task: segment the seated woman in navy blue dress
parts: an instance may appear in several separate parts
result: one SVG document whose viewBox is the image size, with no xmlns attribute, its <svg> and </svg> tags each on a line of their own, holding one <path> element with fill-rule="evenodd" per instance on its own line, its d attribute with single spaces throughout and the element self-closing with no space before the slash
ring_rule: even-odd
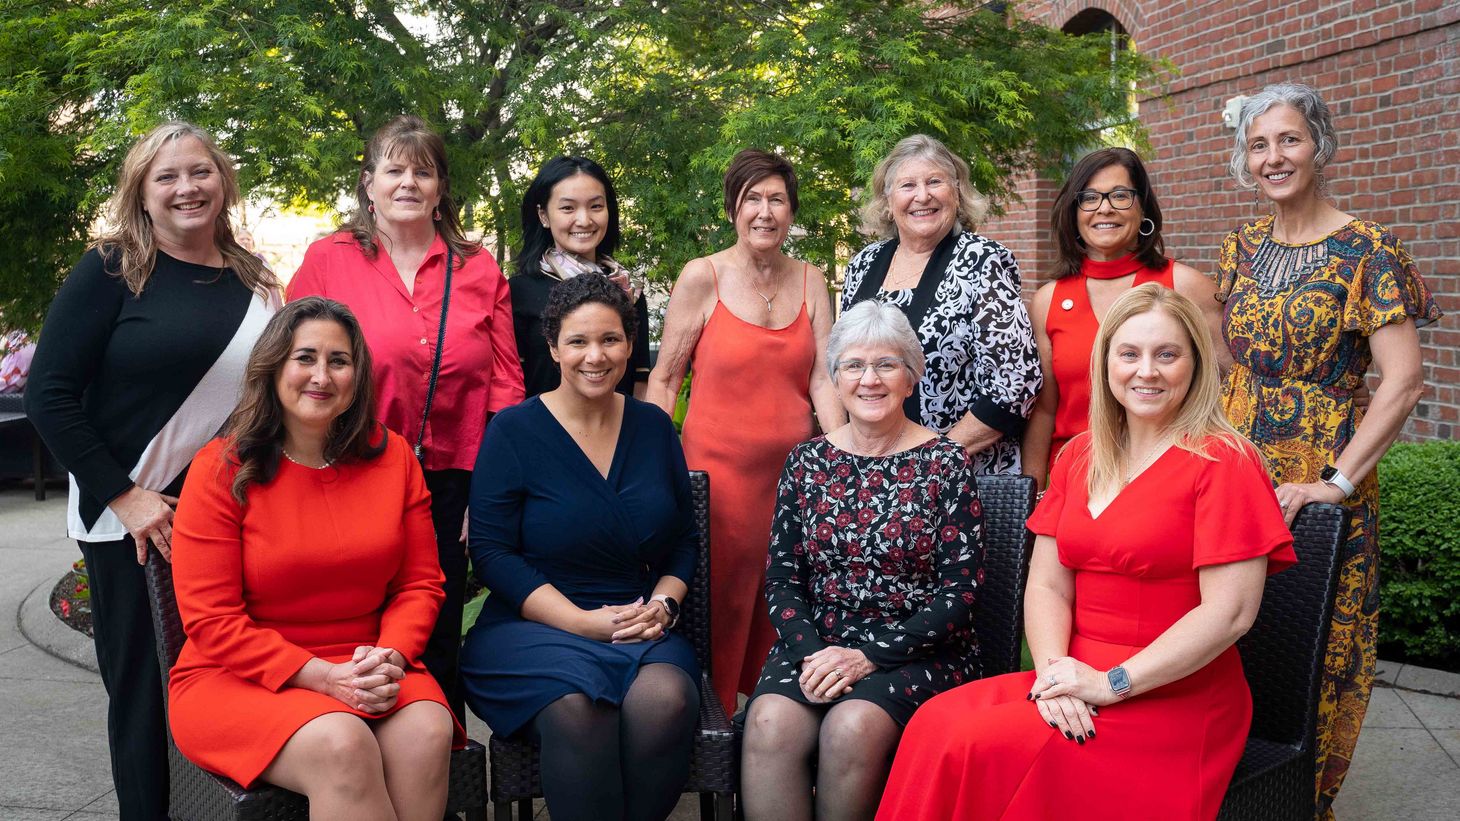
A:
<svg viewBox="0 0 1460 821">
<path fill-rule="evenodd" d="M 543 330 L 563 377 L 559 387 L 499 413 L 484 436 L 471 486 L 469 541 L 475 571 L 491 592 L 463 647 L 462 668 L 469 706 L 500 736 L 524 732 L 540 742 L 543 792 L 554 821 L 581 819 L 663 819 L 673 810 L 688 775 L 690 751 L 698 711 L 697 670 L 691 645 L 672 629 L 694 569 L 697 539 L 685 462 L 674 427 L 663 410 L 614 392 L 628 362 L 636 328 L 634 309 L 621 289 L 603 277 L 579 276 L 554 286 L 543 316 Z"/>
</svg>

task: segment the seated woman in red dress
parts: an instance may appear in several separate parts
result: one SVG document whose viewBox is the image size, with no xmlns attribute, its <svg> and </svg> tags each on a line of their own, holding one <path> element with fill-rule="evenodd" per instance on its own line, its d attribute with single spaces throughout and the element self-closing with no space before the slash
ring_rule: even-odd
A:
<svg viewBox="0 0 1460 821">
<path fill-rule="evenodd" d="M 1077 436 L 1056 460 L 1049 489 L 1027 525 L 1037 536 L 1025 601 L 1026 635 L 1037 669 L 975 682 L 932 698 L 908 722 L 877 817 L 883 819 L 1047 819 L 1073 812 L 1088 818 L 1215 819 L 1250 728 L 1251 699 L 1235 644 L 1257 614 L 1266 575 L 1296 563 L 1291 540 L 1262 459 L 1226 422 L 1219 404 L 1220 380 L 1202 315 L 1189 299 L 1151 282 L 1116 299 L 1100 329 L 1092 357 L 1090 432 Z"/>
<path fill-rule="evenodd" d="M 186 639 L 169 684 L 169 723 L 179 750 L 198 765 L 248 786 L 264 781 L 307 795 L 312 818 L 440 820 L 444 812 L 452 737 L 462 738 L 439 687 L 419 661 L 444 597 L 427 489 L 410 445 L 375 419 L 369 350 L 354 315 L 340 303 L 312 296 L 288 304 L 268 324 L 249 357 L 241 399 L 220 437 L 205 446 L 192 463 L 179 502 L 173 541 L 174 581 Z"/>
</svg>

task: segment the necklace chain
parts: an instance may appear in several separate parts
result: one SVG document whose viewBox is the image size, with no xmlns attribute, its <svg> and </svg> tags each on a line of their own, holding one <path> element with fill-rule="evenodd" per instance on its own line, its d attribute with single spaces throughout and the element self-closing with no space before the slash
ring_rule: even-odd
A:
<svg viewBox="0 0 1460 821">
<path fill-rule="evenodd" d="M 1158 437 L 1151 447 L 1148 449 L 1140 461 L 1129 465 L 1125 477 L 1126 486 L 1132 482 L 1136 474 L 1146 467 L 1148 463 L 1159 448 L 1168 443 L 1164 437 Z"/>
<path fill-rule="evenodd" d="M 314 470 L 322 470 L 331 467 L 334 462 L 331 460 L 326 460 L 323 465 L 319 466 L 308 464 L 297 459 L 281 448 L 284 457 L 295 464 Z"/>
</svg>

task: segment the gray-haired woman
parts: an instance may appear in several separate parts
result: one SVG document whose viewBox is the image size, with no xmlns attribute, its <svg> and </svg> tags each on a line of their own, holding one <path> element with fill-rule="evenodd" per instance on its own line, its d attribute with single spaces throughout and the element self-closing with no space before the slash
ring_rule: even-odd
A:
<svg viewBox="0 0 1460 821">
<path fill-rule="evenodd" d="M 830 331 L 828 369 L 851 423 L 792 449 L 779 480 L 765 593 L 778 636 L 750 702 L 745 735 L 742 794 L 748 819 L 811 818 L 840 819 L 873 817 L 897 741 L 916 708 L 931 696 L 979 676 L 970 619 L 983 561 L 982 510 L 976 491 L 972 458 L 962 445 L 906 417 L 903 402 L 913 394 L 926 365 L 923 347 L 900 309 L 874 300 L 848 309 Z"/>
<path fill-rule="evenodd" d="M 1021 472 L 1020 438 L 1043 379 L 1030 319 L 1021 297 L 1019 268 L 1012 254 L 1002 246 L 973 232 L 984 202 L 971 184 L 967 163 L 939 141 L 927 135 L 914 135 L 899 142 L 877 167 L 872 178 L 863 215 L 867 228 L 883 238 L 861 250 L 847 265 L 842 310 L 869 298 L 894 304 L 906 314 L 926 354 L 927 368 L 904 403 L 907 416 L 963 445 L 972 456 L 977 474 L 1004 474 Z"/>
<path fill-rule="evenodd" d="M 1329 110 L 1315 89 L 1296 83 L 1270 85 L 1242 103 L 1231 165 L 1236 181 L 1271 201 L 1274 212 L 1243 226 L 1226 237 L 1219 259 L 1217 300 L 1224 302 L 1223 332 L 1235 362 L 1225 379 L 1223 401 L 1228 419 L 1261 450 L 1278 485 L 1276 493 L 1289 523 L 1307 502 L 1345 504 L 1352 514 L 1326 656 L 1317 739 L 1316 812 L 1326 818 L 1349 765 L 1372 687 L 1377 656 L 1378 486 L 1373 470 L 1418 402 L 1424 387 L 1417 329 L 1442 315 L 1408 251 L 1388 228 L 1341 212 L 1325 195 L 1324 173 L 1339 143 Z M 1373 363 L 1382 377 L 1365 411 L 1353 401 Z"/>
</svg>

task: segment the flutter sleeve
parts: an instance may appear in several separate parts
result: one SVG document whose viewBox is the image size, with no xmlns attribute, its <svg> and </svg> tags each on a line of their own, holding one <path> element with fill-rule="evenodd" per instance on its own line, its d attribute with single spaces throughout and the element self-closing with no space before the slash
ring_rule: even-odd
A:
<svg viewBox="0 0 1460 821">
<path fill-rule="evenodd" d="M 773 518 L 765 585 L 765 593 L 771 621 L 793 658 L 798 660 L 828 646 L 817 631 L 808 594 L 811 577 L 804 536 L 802 491 L 806 478 L 804 446 L 798 446 L 791 451 L 779 480 Z"/>
<path fill-rule="evenodd" d="M 1088 434 L 1082 433 L 1073 438 L 1057 455 L 1046 490 L 1026 524 L 1027 529 L 1038 535 L 1054 537 L 1070 491 L 1070 481 L 1084 481 L 1084 471 L 1076 471 L 1072 469 L 1076 461 L 1085 459 L 1089 444 Z M 1078 474 L 1078 479 L 1072 478 L 1072 473 Z"/>
<path fill-rule="evenodd" d="M 994 250 L 983 259 L 984 270 L 977 274 L 971 321 L 974 335 L 969 365 L 973 370 L 975 391 L 969 409 L 983 423 L 1009 436 L 1017 436 L 1023 429 L 1043 382 L 1043 373 L 1029 315 L 1021 295 L 1021 279 L 1018 264 L 1012 253 L 994 242 Z"/>
<path fill-rule="evenodd" d="M 1217 286 L 1216 299 L 1220 302 L 1225 302 L 1234 288 L 1238 274 L 1239 232 L 1233 231 L 1224 238 L 1219 253 L 1216 282 Z"/>
<path fill-rule="evenodd" d="M 403 480 L 399 486 L 406 497 L 403 527 L 404 555 L 396 574 L 387 585 L 385 606 L 382 616 L 378 645 L 395 649 L 408 659 L 415 660 L 423 653 L 445 597 L 433 522 L 430 511 L 430 499 L 421 468 L 409 445 L 399 435 L 389 434 L 391 441 L 390 454 L 396 461 L 395 472 Z"/>
<path fill-rule="evenodd" d="M 1396 235 L 1376 227 L 1373 232 L 1377 235 L 1370 251 L 1359 260 L 1357 274 L 1351 279 L 1343 317 L 1343 331 L 1356 331 L 1366 337 L 1385 325 L 1413 318 L 1418 328 L 1440 319 L 1443 314 L 1413 260 Z"/>
<path fill-rule="evenodd" d="M 929 654 L 958 631 L 967 629 L 971 624 L 976 592 L 983 579 L 984 542 L 982 507 L 977 493 L 972 464 L 965 449 L 957 446 L 955 457 L 943 461 L 941 470 L 930 481 L 938 482 L 935 539 L 938 572 L 934 590 L 926 605 L 902 621 L 890 625 L 858 648 L 875 664 L 883 668 L 892 668 Z"/>
<path fill-rule="evenodd" d="M 1193 553 L 1193 568 L 1236 562 L 1263 556 L 1268 557 L 1268 574 L 1275 573 L 1297 563 L 1291 534 L 1285 522 L 1269 475 L 1261 456 L 1249 445 L 1212 444 L 1208 447 L 1217 460 L 1205 463 L 1196 483 Z"/>
<path fill-rule="evenodd" d="M 231 672 L 277 693 L 315 655 L 286 639 L 276 630 L 259 626 L 246 611 L 243 594 L 243 566 L 242 555 L 243 507 L 231 496 L 232 466 L 227 463 L 224 441 L 216 439 L 199 452 L 188 471 L 174 521 L 173 542 L 173 577 L 179 612 L 189 644 L 210 661 Z M 268 490 L 255 484 L 248 490 L 255 495 Z"/>
</svg>

